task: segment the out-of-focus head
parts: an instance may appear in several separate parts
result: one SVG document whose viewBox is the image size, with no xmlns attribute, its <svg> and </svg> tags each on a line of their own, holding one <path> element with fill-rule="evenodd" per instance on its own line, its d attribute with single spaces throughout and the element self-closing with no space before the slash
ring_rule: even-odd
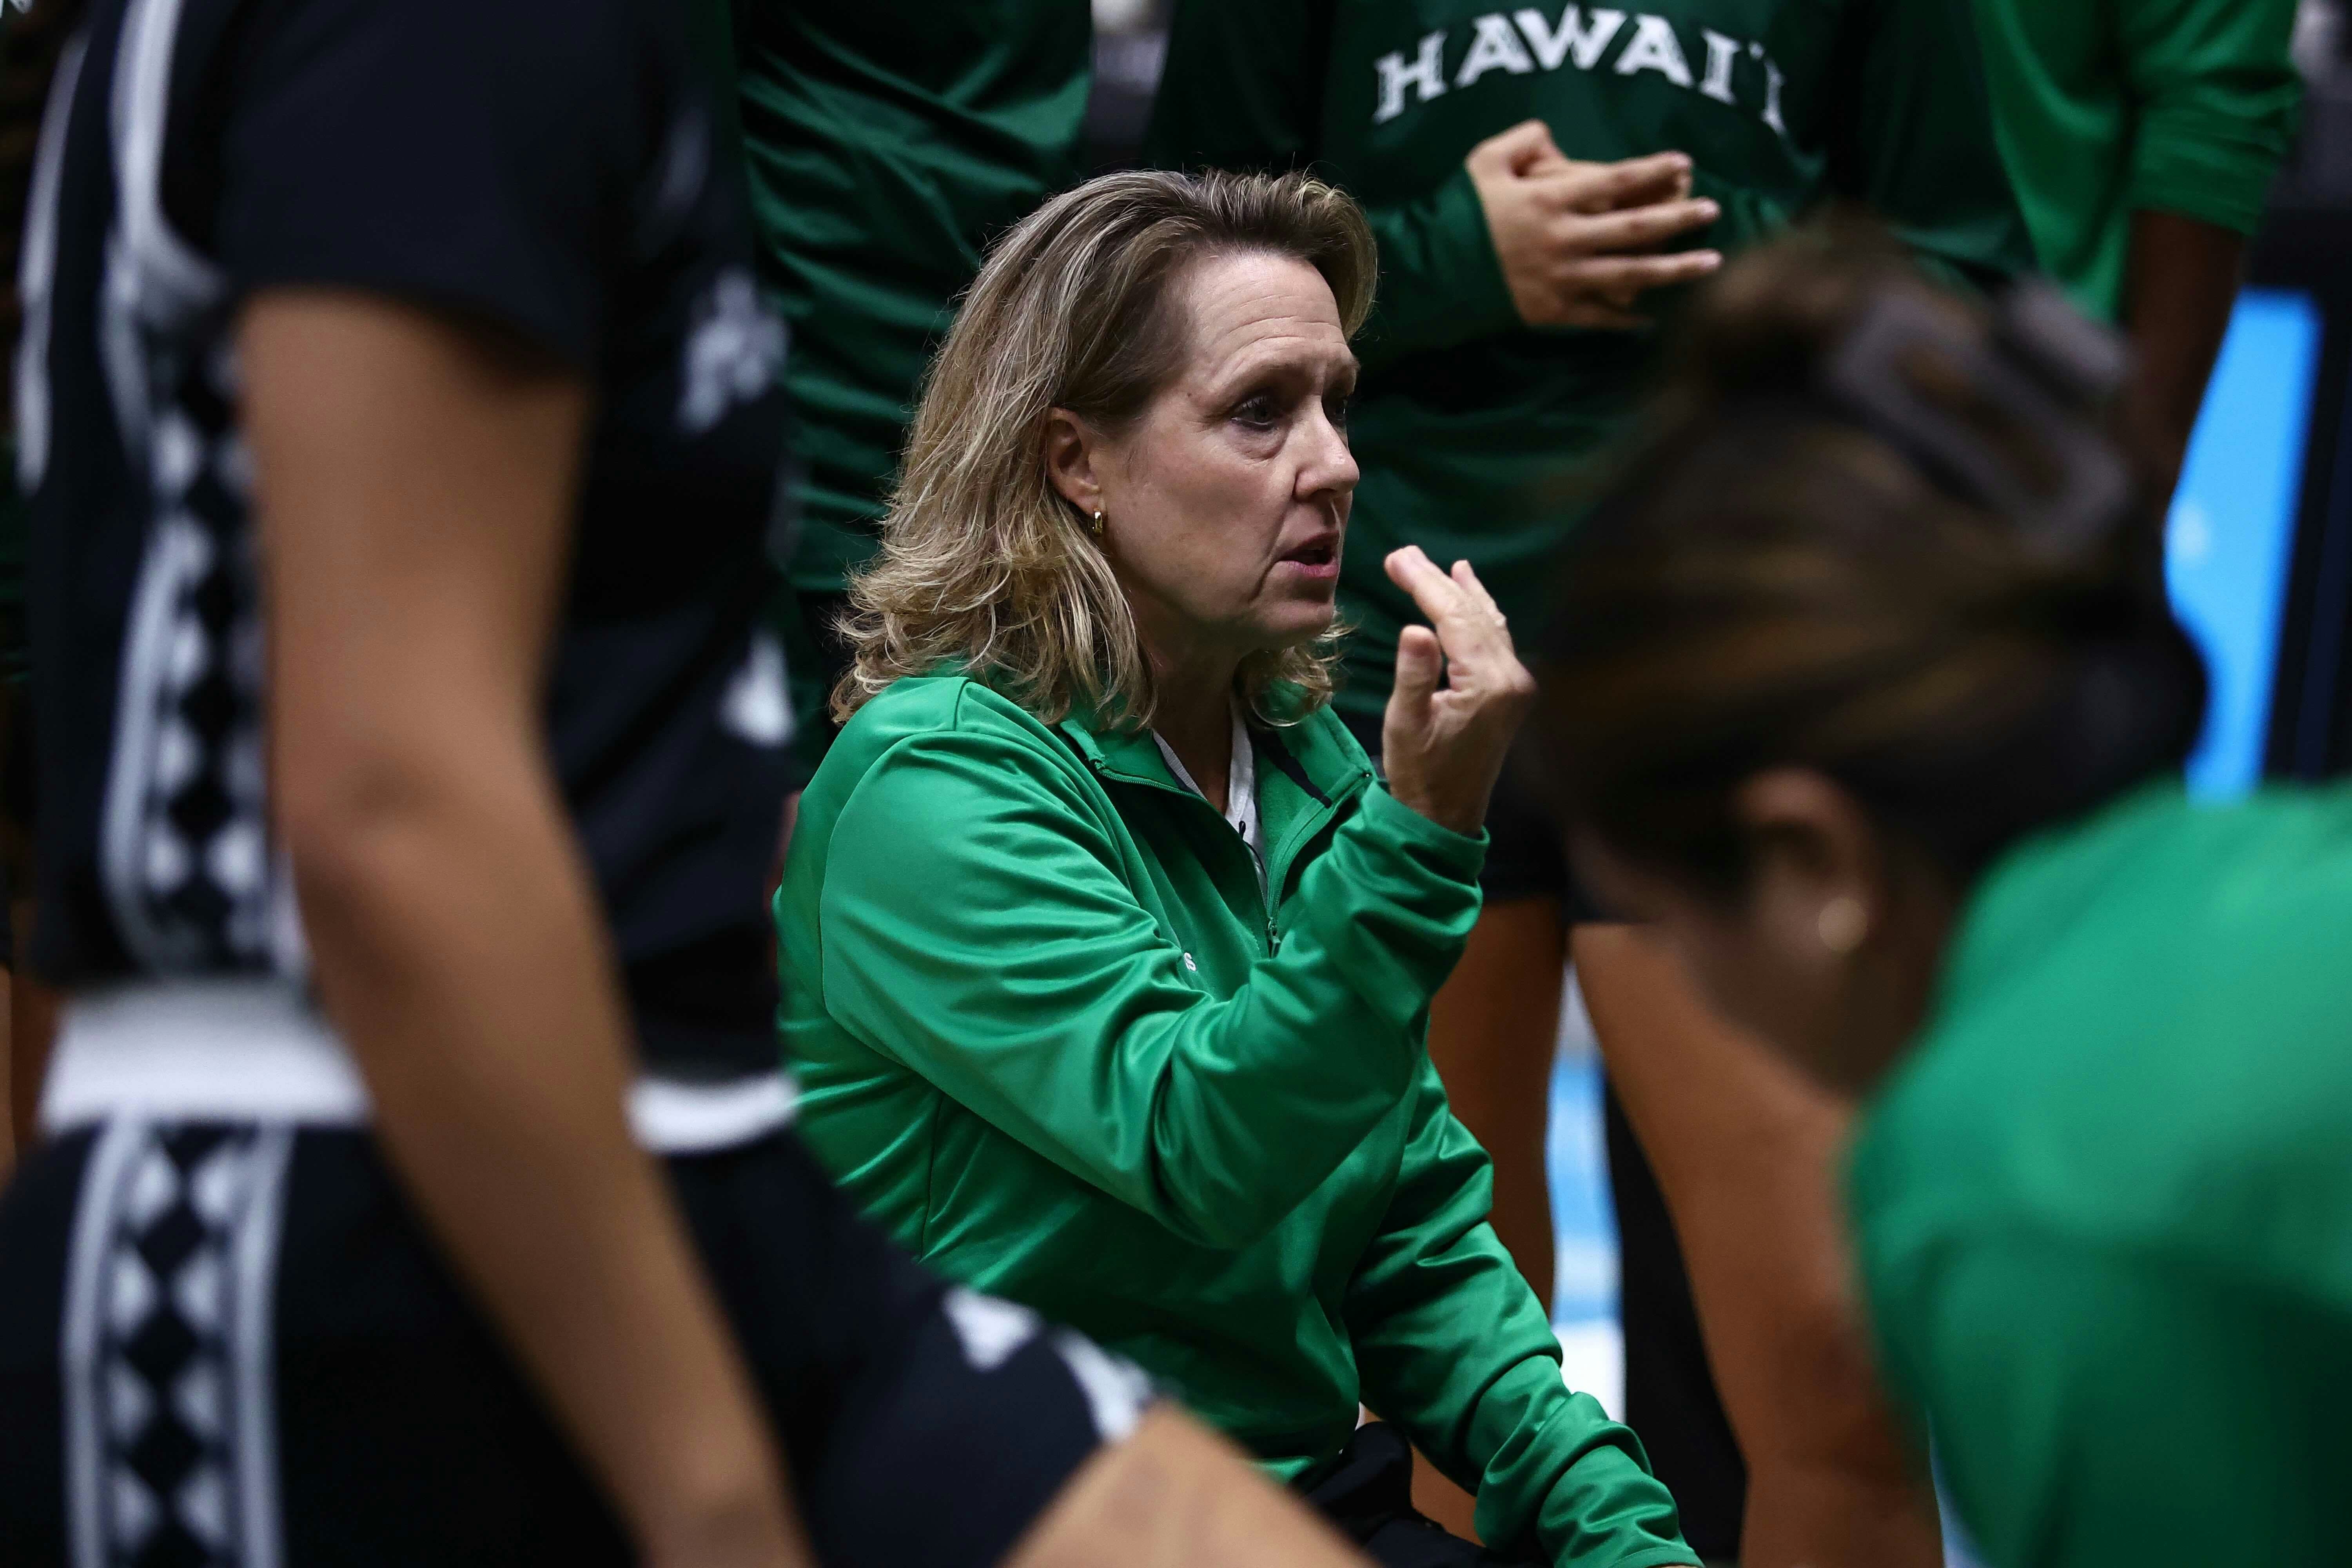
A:
<svg viewBox="0 0 2352 1568">
<path fill-rule="evenodd" d="M 1158 698 L 1155 668 L 1239 661 L 1239 693 L 1267 719 L 1290 718 L 1329 694 L 1339 553 L 1357 472 L 1344 437 L 1344 409 L 1356 373 L 1348 341 L 1370 310 L 1376 256 L 1362 214 L 1347 195 L 1311 177 L 1133 172 L 1100 177 L 1051 200 L 997 241 L 965 300 L 925 384 L 877 563 L 852 583 L 848 634 L 856 661 L 834 698 L 841 717 L 900 677 L 952 665 L 980 673 L 1051 721 L 1074 709 L 1146 723 Z"/>
<path fill-rule="evenodd" d="M 1609 494 L 1569 552 L 1538 659 L 1540 744 L 1579 864 L 1604 901 L 1662 928 L 1718 1005 L 1833 1086 L 1865 1089 L 1899 1054 L 1928 1007 L 1953 918 L 1979 874 L 2007 847 L 2178 766 L 2195 741 L 2204 703 L 2204 671 L 2149 570 L 2155 535 L 2103 414 L 2122 359 L 2112 341 L 2037 290 L 1988 308 L 1932 288 L 1880 236 L 1847 228 L 1788 239 L 1730 268 L 1695 307 L 1664 390 Z"/>
</svg>

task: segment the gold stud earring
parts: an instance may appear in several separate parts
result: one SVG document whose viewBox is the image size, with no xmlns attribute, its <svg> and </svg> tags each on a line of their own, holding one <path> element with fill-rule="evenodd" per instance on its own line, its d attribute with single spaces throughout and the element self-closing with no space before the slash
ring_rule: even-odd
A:
<svg viewBox="0 0 2352 1568">
<path fill-rule="evenodd" d="M 1817 914 L 1817 934 L 1823 946 L 1833 954 L 1845 957 L 1855 952 L 1867 937 L 1870 924 L 1869 913 L 1860 900 L 1853 895 L 1840 895 L 1828 900 Z"/>
<path fill-rule="evenodd" d="M 1097 538 L 1103 537 L 1105 529 L 1105 512 L 1098 507 L 1091 513 L 1090 531 Z"/>
</svg>

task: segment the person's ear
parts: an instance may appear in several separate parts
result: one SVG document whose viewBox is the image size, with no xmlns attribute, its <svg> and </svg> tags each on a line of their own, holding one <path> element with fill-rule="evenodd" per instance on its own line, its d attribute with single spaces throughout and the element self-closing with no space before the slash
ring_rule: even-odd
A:
<svg viewBox="0 0 2352 1568">
<path fill-rule="evenodd" d="M 1735 818 L 1747 849 L 1752 912 L 1771 931 L 1779 952 L 1816 957 L 1824 963 L 1841 963 L 1860 952 L 1885 928 L 1889 899 L 1887 869 L 1882 839 L 1867 813 L 1848 791 L 1828 776 L 1811 769 L 1781 766 L 1760 773 L 1740 786 L 1732 802 Z"/>
<path fill-rule="evenodd" d="M 1105 509 L 1102 487 L 1097 467 L 1101 452 L 1099 441 L 1082 421 L 1066 410 L 1055 408 L 1049 413 L 1045 433 L 1044 454 L 1047 475 L 1055 490 L 1078 510 L 1082 516 L 1090 517 Z"/>
</svg>

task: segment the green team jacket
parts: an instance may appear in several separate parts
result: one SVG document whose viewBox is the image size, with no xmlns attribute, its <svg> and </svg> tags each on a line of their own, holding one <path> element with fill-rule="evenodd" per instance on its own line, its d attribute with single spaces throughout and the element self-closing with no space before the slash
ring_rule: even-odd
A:
<svg viewBox="0 0 2352 1568">
<path fill-rule="evenodd" d="M 1528 117 L 1542 118 L 1569 156 L 1605 161 L 1678 148 L 1695 159 L 1695 193 L 1718 200 L 1724 216 L 1689 242 L 1734 250 L 1767 237 L 1830 197 L 1868 202 L 1924 259 L 1967 279 L 1988 283 L 2032 264 L 1989 117 L 1969 0 L 1647 0 L 1641 9 L 1460 0 L 1180 0 L 1146 155 L 1160 166 L 1317 167 L 1365 203 L 1381 248 L 1379 307 L 1357 346 L 1368 371 L 1351 415 L 1351 443 L 1362 471 L 1342 566 L 1343 598 L 1364 632 L 1352 640 L 1343 704 L 1369 715 L 1385 703 L 1398 632 L 1415 614 L 1380 568 L 1390 549 L 1419 542 L 1438 560 L 1469 559 L 1527 641 L 1534 636 L 1550 555 L 1581 512 L 1596 449 L 1621 426 L 1656 357 L 1652 336 L 1525 328 L 1511 302 L 1464 158 L 1475 142 Z"/>
<path fill-rule="evenodd" d="M 794 334 L 785 375 L 797 418 L 801 532 L 789 576 L 796 589 L 839 592 L 845 573 L 870 556 L 918 384 L 989 240 L 1081 174 L 1079 140 L 1091 76 L 1091 16 L 1086 0 L 733 0 L 741 129 L 763 281 Z"/>
<path fill-rule="evenodd" d="M 2044 0 L 1977 0 L 2000 143 L 2042 264 L 2084 308 L 2112 321 L 2118 314 L 2133 211 L 2157 209 L 2252 235 L 2259 223 L 2267 189 L 2291 135 L 2301 84 L 2288 54 L 2295 0 L 2111 0 L 2096 5 Z"/>
<path fill-rule="evenodd" d="M 2344 1479 L 2352 1470 L 2352 788 L 2273 789 L 2224 807 L 2190 803 L 2175 781 L 2151 786 L 2004 855 L 1968 900 L 1923 1037 L 1864 1118 L 1849 1180 L 1859 1259 L 1891 1386 L 1928 1416 L 1946 1486 L 1985 1562 L 1998 1568 L 2147 1568 L 2153 1564 L 2279 1564 L 2345 1562 Z"/>
<path fill-rule="evenodd" d="M 1044 723 L 982 683 L 939 676 L 900 681 L 854 716 L 807 786 L 778 899 L 784 1043 L 803 1086 L 803 1136 L 866 1212 L 948 1276 L 1026 1303 L 1130 1356 L 1286 1478 L 1297 1478 L 1343 1447 L 1362 1401 L 1402 1427 L 1447 1474 L 1477 1492 L 1477 1527 L 1490 1542 L 1538 1549 L 1556 1563 L 1645 1565 L 1693 1561 L 1633 1435 L 1567 1387 L 1547 1316 L 1487 1226 L 1491 1183 L 1486 1156 L 1452 1115 L 1423 1046 L 1427 1001 L 1454 965 L 1475 913 L 1483 843 L 1434 826 L 1388 795 L 1357 744 L 1328 710 L 1256 739 L 1268 899 L 1244 843 L 1213 808 L 1171 776 L 1150 735 Z"/>
</svg>

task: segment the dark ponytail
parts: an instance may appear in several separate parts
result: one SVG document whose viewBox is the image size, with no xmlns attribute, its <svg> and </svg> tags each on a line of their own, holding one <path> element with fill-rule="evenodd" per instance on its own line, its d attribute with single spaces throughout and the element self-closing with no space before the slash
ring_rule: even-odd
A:
<svg viewBox="0 0 2352 1568">
<path fill-rule="evenodd" d="M 2111 342 L 2044 295 L 2029 292 L 1991 310 L 1936 289 L 1878 234 L 1844 225 L 1780 241 L 1733 266 L 1694 308 L 1661 394 L 1607 495 L 1568 551 L 1549 624 L 1535 638 L 1543 688 L 1541 751 L 1567 817 L 1631 856 L 1733 890 L 1747 872 L 1730 800 L 1742 782 L 1776 764 L 1820 769 L 1965 884 L 2020 836 L 2079 815 L 2182 763 L 2197 736 L 2206 694 L 2202 662 L 2167 607 L 2148 542 L 2156 531 L 2102 412 L 2122 363 Z"/>
</svg>

